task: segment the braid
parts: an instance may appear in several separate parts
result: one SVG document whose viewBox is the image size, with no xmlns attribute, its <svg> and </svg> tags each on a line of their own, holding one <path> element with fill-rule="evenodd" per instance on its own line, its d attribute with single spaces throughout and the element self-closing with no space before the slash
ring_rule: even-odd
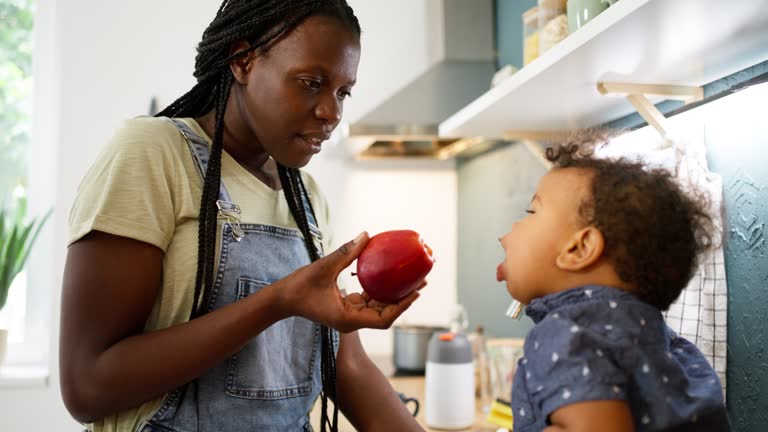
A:
<svg viewBox="0 0 768 432">
<path fill-rule="evenodd" d="M 278 163 L 278 173 L 291 212 L 303 236 L 309 254 L 312 261 L 319 259 L 319 252 L 314 244 L 302 198 L 306 199 L 310 210 L 314 213 L 313 209 L 298 169 L 288 168 Z M 323 417 L 321 421 L 321 430 L 325 432 L 327 423 L 332 431 L 336 431 L 338 427 L 338 407 L 334 404 L 333 418 L 332 423 L 327 417 L 327 407 L 329 398 L 336 401 L 336 372 L 335 353 L 333 339 L 333 330 L 323 325 L 321 329 L 322 342 L 321 347 L 321 365 L 323 389 L 322 400 L 322 408 Z"/>
<path fill-rule="evenodd" d="M 223 145 L 224 123 L 223 119 L 226 105 L 229 97 L 233 77 L 230 73 L 222 74 L 216 104 L 216 124 L 221 126 L 216 127 L 208 166 L 205 177 L 205 182 L 201 207 L 206 206 L 204 241 L 205 239 L 205 261 L 203 285 L 204 286 L 203 303 L 204 307 L 197 310 L 198 316 L 205 313 L 204 306 L 209 304 L 214 278 L 214 267 L 218 212 L 216 203 L 218 199 L 221 174 L 221 160 Z"/>
<path fill-rule="evenodd" d="M 190 319 L 198 317 L 205 313 L 212 294 L 217 227 L 217 202 L 221 178 L 221 157 L 223 148 L 224 116 L 233 80 L 229 66 L 232 61 L 258 49 L 268 49 L 310 16 L 330 16 L 338 19 L 357 35 L 361 33 L 360 26 L 352 8 L 343 0 L 223 0 L 214 19 L 205 30 L 197 49 L 194 75 L 198 83 L 185 94 L 157 114 L 158 117 L 200 117 L 215 109 L 215 129 L 208 166 L 206 170 L 199 214 L 197 267 L 193 302 Z M 301 196 L 308 197 L 298 169 L 291 169 L 278 165 L 279 175 L 291 213 L 304 237 L 305 245 L 312 261 L 319 259 L 319 254 L 313 242 Z M 321 325 L 322 343 L 321 369 L 323 385 L 321 431 L 326 432 L 326 424 L 334 432 L 338 430 L 338 408 L 334 405 L 333 421 L 329 420 L 327 412 L 328 398 L 336 399 L 336 372 L 332 329 Z M 251 46 L 230 56 L 231 46 L 237 41 L 247 41 Z"/>
<path fill-rule="evenodd" d="M 324 404 L 323 411 L 324 415 L 327 410 L 327 398 L 329 397 L 337 402 L 336 386 L 336 362 L 333 341 L 333 330 L 323 325 L 320 330 L 323 337 L 321 364 L 324 393 L 329 393 L 327 396 L 324 394 L 323 401 Z M 303 181 L 298 170 L 294 170 L 295 174 L 293 177 L 294 183 L 293 188 L 305 197 L 308 207 L 314 216 L 314 211 Z M 331 425 L 331 430 L 336 431 L 338 427 L 338 408 L 334 404 L 333 419 Z M 307 233 L 309 229 L 308 225 L 304 229 Z M 322 424 L 322 430 L 325 431 L 325 424 Z M 303 205 L 300 210 L 304 213 Z M 306 239 L 308 235 L 304 234 Z"/>
</svg>

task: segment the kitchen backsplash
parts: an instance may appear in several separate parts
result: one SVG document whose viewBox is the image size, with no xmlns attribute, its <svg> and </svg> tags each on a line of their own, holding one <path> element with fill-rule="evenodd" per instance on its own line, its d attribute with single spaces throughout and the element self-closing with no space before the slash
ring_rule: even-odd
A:
<svg viewBox="0 0 768 432">
<path fill-rule="evenodd" d="M 529 204 L 539 179 L 547 171 L 526 146 L 520 143 L 511 143 L 493 151 L 458 163 L 458 266 L 457 283 L 458 301 L 465 306 L 468 313 L 471 330 L 481 323 L 490 336 L 505 337 L 520 337 L 525 335 L 533 323 L 526 317 L 514 322 L 504 314 L 511 301 L 504 284 L 496 281 L 496 267 L 503 258 L 503 252 L 498 241 L 499 237 L 508 231 L 514 221 L 522 217 Z"/>
</svg>

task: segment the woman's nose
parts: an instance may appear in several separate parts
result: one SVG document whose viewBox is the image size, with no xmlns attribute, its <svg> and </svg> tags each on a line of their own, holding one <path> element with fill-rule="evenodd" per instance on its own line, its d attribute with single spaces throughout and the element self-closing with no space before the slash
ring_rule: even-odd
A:
<svg viewBox="0 0 768 432">
<path fill-rule="evenodd" d="M 322 98 L 318 103 L 315 110 L 315 115 L 322 120 L 324 124 L 334 127 L 340 122 L 342 114 L 342 102 L 334 95 L 330 95 Z"/>
</svg>

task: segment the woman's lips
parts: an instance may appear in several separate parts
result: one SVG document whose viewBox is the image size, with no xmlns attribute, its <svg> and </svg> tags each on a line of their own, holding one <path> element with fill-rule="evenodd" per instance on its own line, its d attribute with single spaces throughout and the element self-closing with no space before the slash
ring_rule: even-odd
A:
<svg viewBox="0 0 768 432">
<path fill-rule="evenodd" d="M 300 141 L 306 145 L 309 149 L 311 153 L 316 154 L 320 152 L 322 148 L 322 144 L 323 140 L 319 138 L 298 134 L 297 136 Z"/>
</svg>

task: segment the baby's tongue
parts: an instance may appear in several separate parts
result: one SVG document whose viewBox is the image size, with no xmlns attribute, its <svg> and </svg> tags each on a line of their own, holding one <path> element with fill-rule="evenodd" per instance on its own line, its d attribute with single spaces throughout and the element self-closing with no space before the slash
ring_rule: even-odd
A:
<svg viewBox="0 0 768 432">
<path fill-rule="evenodd" d="M 500 263 L 497 267 L 497 274 L 496 276 L 498 281 L 500 282 L 504 280 L 503 270 L 502 265 L 504 263 Z"/>
</svg>

